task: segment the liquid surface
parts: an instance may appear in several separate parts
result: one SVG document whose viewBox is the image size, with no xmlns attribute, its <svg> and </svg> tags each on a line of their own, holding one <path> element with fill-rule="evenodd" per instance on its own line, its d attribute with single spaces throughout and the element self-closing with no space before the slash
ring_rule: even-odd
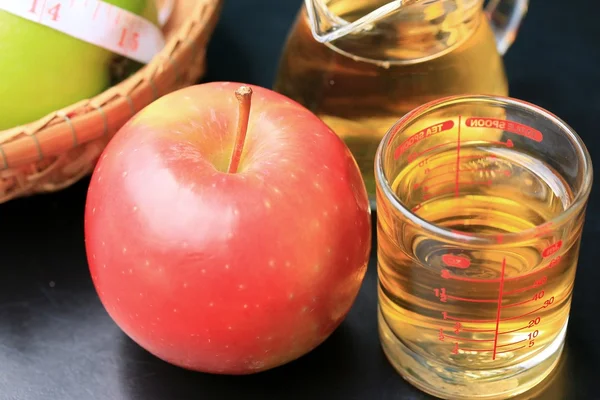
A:
<svg viewBox="0 0 600 400">
<path fill-rule="evenodd" d="M 312 36 L 305 11 L 301 13 L 290 35 L 281 60 L 279 72 L 274 89 L 306 106 L 332 128 L 348 145 L 359 165 L 369 193 L 374 199 L 375 189 L 373 168 L 376 149 L 383 136 L 400 117 L 417 106 L 444 96 L 466 93 L 508 94 L 507 83 L 501 58 L 496 51 L 495 40 L 488 21 L 481 11 L 481 2 L 470 0 L 439 0 L 420 7 L 413 12 L 400 12 L 377 23 L 368 30 L 356 33 L 327 44 L 318 43 Z M 353 21 L 387 2 L 379 0 L 332 0 L 327 2 L 330 12 L 348 21 Z M 405 9 L 410 10 L 417 6 L 412 4 Z"/>
<path fill-rule="evenodd" d="M 464 143 L 459 152 L 454 149 L 417 158 L 393 180 L 391 187 L 402 202 L 418 216 L 443 228 L 474 234 L 489 234 L 492 241 L 490 245 L 460 245 L 426 233 L 410 222 L 378 194 L 379 292 L 383 347 L 394 365 L 407 377 L 423 389 L 438 395 L 450 393 L 455 398 L 493 398 L 494 394 L 516 394 L 530 388 L 549 372 L 559 354 L 568 318 L 577 259 L 582 218 L 577 218 L 558 230 L 544 224 L 564 211 L 572 201 L 572 193 L 559 175 L 545 163 L 506 146 L 486 146 Z M 515 242 L 506 241 L 504 234 L 535 228 L 526 240 Z M 525 377 L 515 377 L 522 371 L 532 370 L 537 365 L 542 370 Z"/>
</svg>

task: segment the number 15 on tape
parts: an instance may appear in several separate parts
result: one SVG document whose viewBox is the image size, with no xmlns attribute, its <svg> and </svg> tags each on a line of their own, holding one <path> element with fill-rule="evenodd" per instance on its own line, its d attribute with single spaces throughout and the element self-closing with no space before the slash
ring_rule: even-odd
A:
<svg viewBox="0 0 600 400">
<path fill-rule="evenodd" d="M 26 19 L 40 24 L 121 55 L 143 63 L 148 63 L 165 46 L 165 40 L 161 30 L 149 21 L 135 14 L 106 2 L 99 0 L 0 0 L 0 9 Z"/>
</svg>

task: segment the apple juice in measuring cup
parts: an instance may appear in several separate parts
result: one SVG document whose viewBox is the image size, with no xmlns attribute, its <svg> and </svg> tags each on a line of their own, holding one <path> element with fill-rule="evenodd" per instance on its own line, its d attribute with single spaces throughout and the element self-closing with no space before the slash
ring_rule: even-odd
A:
<svg viewBox="0 0 600 400">
<path fill-rule="evenodd" d="M 379 308 L 379 325 L 384 350 L 394 366 L 412 383 L 430 393 L 444 398 L 485 399 L 505 398 L 523 392 L 538 383 L 553 369 L 561 353 L 568 321 L 586 198 L 591 180 L 588 155 L 576 135 L 543 110 L 517 101 L 483 97 L 463 97 L 456 100 L 446 100 L 425 106 L 401 120 L 387 135 L 379 150 L 377 165 Z"/>
</svg>

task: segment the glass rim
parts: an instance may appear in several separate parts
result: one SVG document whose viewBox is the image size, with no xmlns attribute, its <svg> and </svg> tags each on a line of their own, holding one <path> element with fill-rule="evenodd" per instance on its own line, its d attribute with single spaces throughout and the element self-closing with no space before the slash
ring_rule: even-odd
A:
<svg viewBox="0 0 600 400">
<path fill-rule="evenodd" d="M 469 242 L 475 244 L 499 244 L 497 238 L 499 234 L 476 234 L 454 230 L 442 227 L 417 215 L 403 204 L 401 200 L 391 188 L 383 168 L 383 153 L 396 133 L 402 131 L 407 125 L 427 112 L 450 105 L 473 102 L 496 103 L 529 111 L 548 120 L 570 139 L 576 148 L 576 152 L 582 161 L 583 179 L 581 186 L 574 195 L 573 200 L 569 206 L 558 215 L 542 224 L 529 228 L 513 232 L 502 234 L 502 243 L 516 241 L 533 237 L 544 226 L 548 226 L 549 230 L 555 229 L 580 210 L 587 203 L 590 193 L 593 180 L 593 173 L 591 157 L 588 150 L 580 136 L 563 120 L 548 110 L 529 102 L 519 99 L 506 96 L 494 95 L 480 95 L 464 94 L 443 97 L 423 104 L 408 112 L 392 125 L 382 139 L 378 147 L 375 158 L 375 175 L 377 188 L 381 190 L 388 201 L 407 218 L 414 224 L 438 236 L 452 241 Z"/>
</svg>

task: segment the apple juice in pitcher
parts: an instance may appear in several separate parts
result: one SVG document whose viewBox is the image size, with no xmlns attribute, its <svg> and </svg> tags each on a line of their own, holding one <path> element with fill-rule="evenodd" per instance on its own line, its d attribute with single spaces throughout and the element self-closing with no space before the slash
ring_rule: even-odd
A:
<svg viewBox="0 0 600 400">
<path fill-rule="evenodd" d="M 345 141 L 358 163 L 373 205 L 375 190 L 373 168 L 376 149 L 383 136 L 399 117 L 423 103 L 449 95 L 468 93 L 509 95 L 502 58 L 502 54 L 511 44 L 526 7 L 526 1 L 513 0 L 491 1 L 485 14 L 482 0 L 413 0 L 388 2 L 384 0 L 306 0 L 291 31 L 282 55 L 274 89 L 306 106 L 326 123 Z"/>
</svg>

